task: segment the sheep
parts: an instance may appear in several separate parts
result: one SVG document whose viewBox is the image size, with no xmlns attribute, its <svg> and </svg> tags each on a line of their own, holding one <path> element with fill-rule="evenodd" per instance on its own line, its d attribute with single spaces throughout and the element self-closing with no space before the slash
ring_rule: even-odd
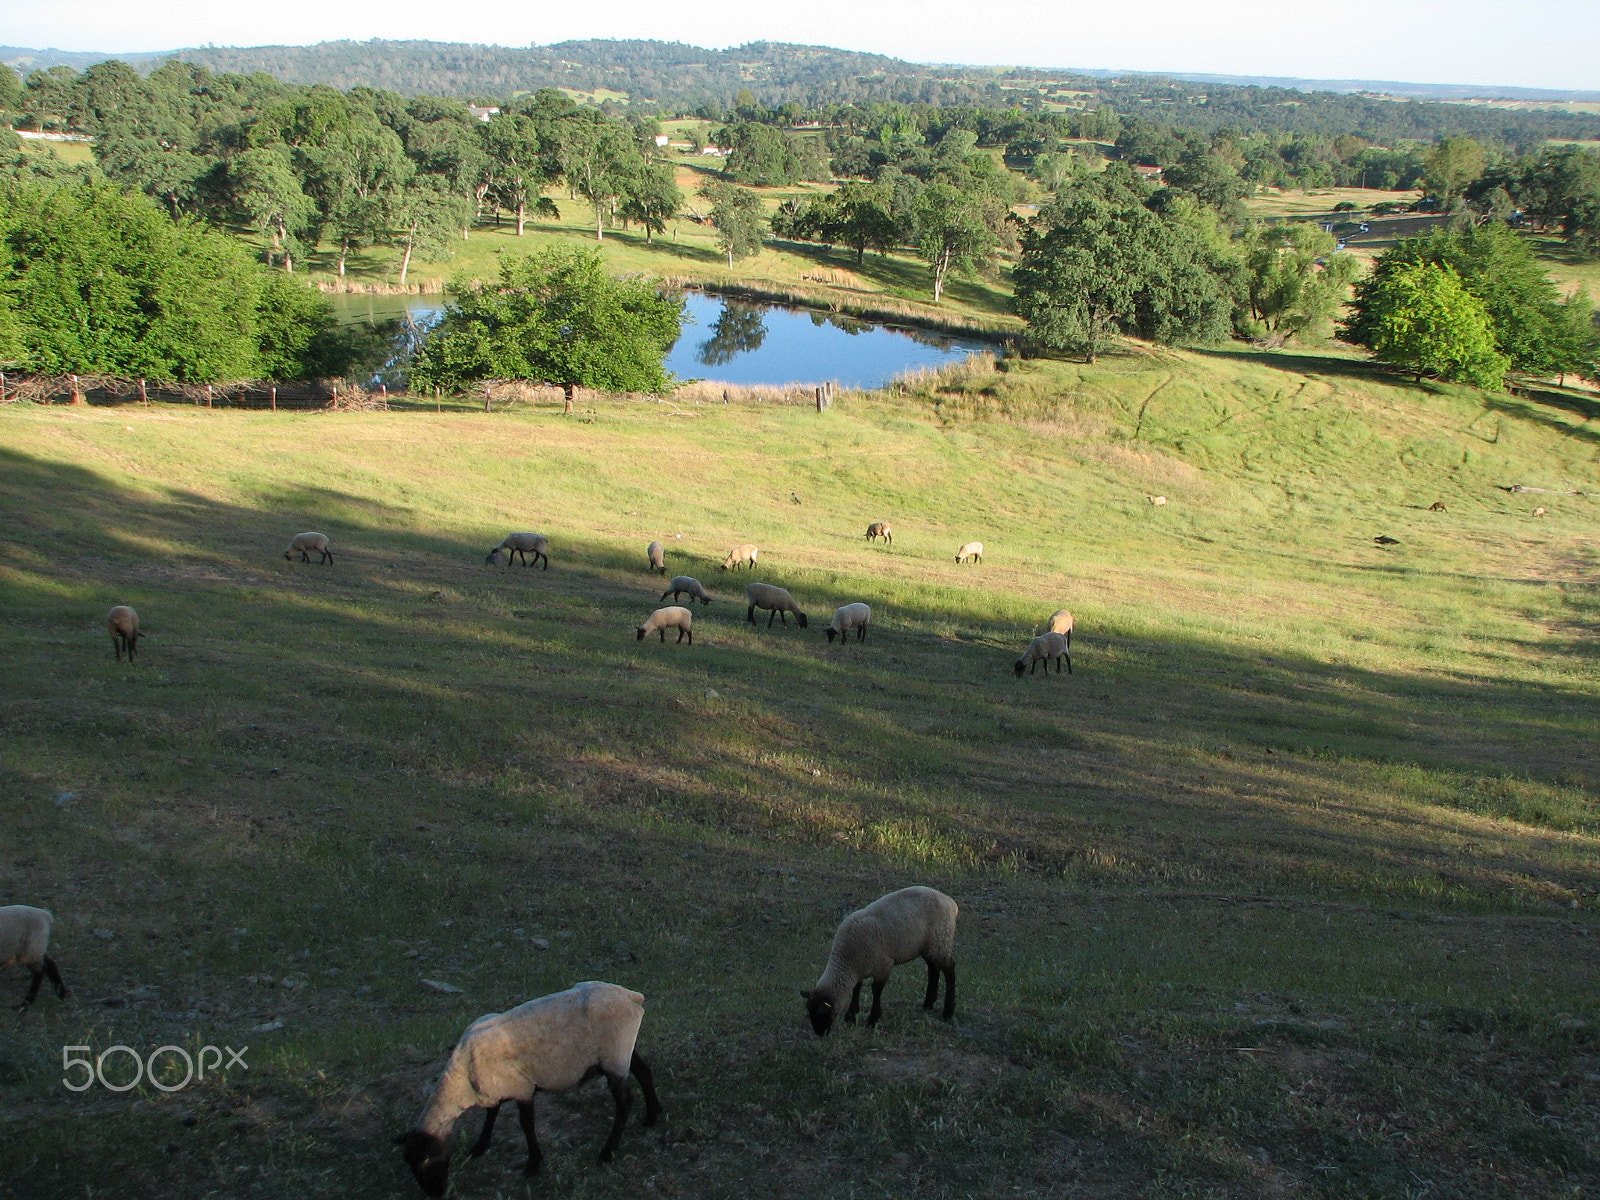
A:
<svg viewBox="0 0 1600 1200">
<path fill-rule="evenodd" d="M 808 619 L 787 590 L 764 583 L 751 583 L 744 588 L 747 601 L 747 622 L 754 624 L 754 611 L 758 608 L 770 610 L 768 625 L 769 630 L 774 618 L 782 616 L 783 625 L 787 628 L 787 612 L 796 614 L 799 627 L 803 629 L 808 627 Z"/>
<path fill-rule="evenodd" d="M 1159 496 L 1151 495 L 1147 495 L 1148 502 L 1153 506 L 1157 507 L 1167 505 L 1168 499 L 1163 495 Z"/>
<path fill-rule="evenodd" d="M 1064 635 L 1069 651 L 1071 636 L 1074 626 L 1074 619 L 1070 610 L 1062 609 L 1053 613 L 1048 620 L 1042 632 L 1056 633 Z"/>
<path fill-rule="evenodd" d="M 1447 511 L 1446 505 L 1441 501 L 1434 501 L 1429 507 L 1429 511 L 1442 512 Z"/>
<path fill-rule="evenodd" d="M 647 548 L 647 555 L 651 571 L 665 576 L 665 553 L 663 544 L 659 541 L 652 541 Z"/>
<path fill-rule="evenodd" d="M 677 644 L 683 642 L 686 635 L 690 644 L 693 645 L 692 622 L 692 613 L 688 608 L 677 606 L 670 606 L 656 609 L 643 625 L 636 628 L 637 640 L 643 641 L 649 632 L 659 632 L 660 639 L 664 644 L 666 628 L 674 628 L 678 630 Z"/>
<path fill-rule="evenodd" d="M 134 661 L 138 641 L 142 635 L 138 614 L 133 608 L 125 605 L 117 605 L 110 610 L 108 616 L 108 628 L 113 641 L 115 659 L 120 662 L 122 654 L 125 650 L 130 664 Z"/>
<path fill-rule="evenodd" d="M 866 540 L 873 540 L 881 536 L 887 543 L 892 544 L 892 527 L 889 522 L 879 521 L 869 524 L 866 531 Z"/>
<path fill-rule="evenodd" d="M 665 600 L 670 596 L 674 600 L 678 599 L 680 593 L 687 593 L 692 599 L 698 599 L 704 604 L 712 603 L 712 598 L 700 582 L 692 577 L 680 576 L 672 579 L 669 588 L 661 594 L 660 599 Z"/>
<path fill-rule="evenodd" d="M 35 999 L 43 980 L 48 977 L 55 989 L 59 999 L 67 999 L 68 991 L 55 961 L 46 953 L 54 915 L 44 909 L 23 905 L 0 906 L 0 968 L 21 964 L 32 973 L 32 983 L 18 1010 L 27 1009 Z"/>
<path fill-rule="evenodd" d="M 1399 540 L 1386 535 L 1377 535 L 1373 540 L 1375 544 L 1385 547 L 1400 544 Z"/>
<path fill-rule="evenodd" d="M 646 1101 L 645 1126 L 654 1125 L 661 1112 L 650 1067 L 634 1048 L 645 1011 L 643 995 L 614 984 L 590 980 L 503 1012 L 478 1017 L 462 1034 L 414 1129 L 395 1138 L 424 1193 L 436 1197 L 445 1194 L 450 1164 L 450 1137 L 465 1111 L 477 1107 L 487 1109 L 482 1132 L 468 1154 L 474 1159 L 486 1153 L 500 1105 L 514 1099 L 530 1156 L 523 1173 L 536 1175 L 543 1159 L 535 1131 L 534 1097 L 537 1091 L 563 1092 L 604 1073 L 616 1108 L 611 1132 L 599 1156 L 600 1163 L 612 1159 L 634 1100 L 627 1080 L 630 1072 L 638 1079 Z"/>
<path fill-rule="evenodd" d="M 837 1007 L 848 993 L 851 1001 L 843 1019 L 853 1025 L 858 1010 L 862 982 L 872 979 L 872 1004 L 865 1024 L 874 1027 L 881 1014 L 880 996 L 893 967 L 920 957 L 929 965 L 923 1008 L 931 1008 L 937 996 L 940 972 L 946 981 L 942 1019 L 951 1020 L 955 1009 L 955 973 L 954 942 L 958 906 L 949 896 L 926 886 L 911 886 L 889 894 L 844 918 L 837 930 L 824 972 L 814 988 L 802 991 L 811 1025 L 819 1037 L 828 1034 Z"/>
<path fill-rule="evenodd" d="M 844 643 L 850 630 L 854 629 L 858 631 L 858 641 L 864 641 L 871 619 L 871 608 L 861 601 L 838 607 L 827 629 L 827 640 L 831 644 L 837 634 Z"/>
<path fill-rule="evenodd" d="M 745 543 L 731 549 L 721 566 L 722 570 L 735 569 L 742 565 L 746 565 L 753 570 L 757 562 L 758 547 L 753 544 Z"/>
<path fill-rule="evenodd" d="M 313 532 L 306 532 L 297 535 L 292 539 L 284 553 L 285 560 L 291 560 L 295 551 L 300 553 L 300 561 L 309 563 L 309 552 L 314 551 L 319 553 L 321 563 L 332 564 L 333 556 L 329 548 L 329 538 L 324 534 Z"/>
<path fill-rule="evenodd" d="M 1538 506 L 1533 511 L 1533 516 L 1537 517 L 1546 515 L 1547 509 L 1543 506 Z"/>
<path fill-rule="evenodd" d="M 506 553 L 508 571 L 515 556 L 521 556 L 524 567 L 528 565 L 527 554 L 532 553 L 536 565 L 543 559 L 542 567 L 545 571 L 549 569 L 548 546 L 548 538 L 538 533 L 525 532 L 508 534 L 502 542 L 490 551 L 485 560 L 486 564 L 493 565 L 502 551 Z"/>
<path fill-rule="evenodd" d="M 981 564 L 981 559 L 984 552 L 983 543 L 974 541 L 964 544 L 956 554 L 955 561 L 959 564 L 964 562 L 970 558 L 975 562 Z"/>
<path fill-rule="evenodd" d="M 1025 670 L 1031 675 L 1041 661 L 1045 664 L 1047 675 L 1050 661 L 1056 661 L 1058 675 L 1061 670 L 1061 662 L 1065 660 L 1068 673 L 1072 673 L 1068 636 L 1055 632 L 1046 632 L 1034 638 L 1014 665 L 1016 676 L 1021 677 Z"/>
</svg>

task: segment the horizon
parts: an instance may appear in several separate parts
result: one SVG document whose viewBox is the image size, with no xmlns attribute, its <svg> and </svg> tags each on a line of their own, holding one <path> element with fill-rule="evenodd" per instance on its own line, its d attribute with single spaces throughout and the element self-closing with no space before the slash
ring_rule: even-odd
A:
<svg viewBox="0 0 1600 1200">
<path fill-rule="evenodd" d="M 160 6 L 99 0 L 66 0 L 9 17 L 0 38 L 15 48 L 117 57 L 209 48 L 306 47 L 328 42 L 423 41 L 520 49 L 584 40 L 669 42 L 722 51 L 761 41 L 891 56 L 920 66 L 1274 78 L 1308 82 L 1378 82 L 1440 87 L 1518 88 L 1557 91 L 1600 91 L 1600 65 L 1587 49 L 1600 42 L 1600 7 L 1577 0 L 1537 0 L 1508 23 L 1489 0 L 1421 0 L 1385 16 L 1381 36 L 1332 28 L 1319 9 L 1254 0 L 1220 0 L 1199 13 L 1181 0 L 1138 0 L 1112 14 L 1086 1 L 1015 0 L 991 27 L 973 27 L 953 0 L 912 4 L 897 0 L 865 12 L 840 0 L 824 0 L 805 14 L 749 13 L 724 0 L 685 14 L 629 1 L 602 14 L 498 17 L 440 12 L 426 5 L 355 0 L 333 12 L 304 0 L 288 0 L 268 16 L 251 12 L 218 12 L 197 0 L 177 0 Z M 1064 66 L 1085 61 L 1092 47 L 1094 60 L 1118 66 Z M 1026 50 L 1015 35 L 1023 23 L 1030 27 Z"/>
</svg>

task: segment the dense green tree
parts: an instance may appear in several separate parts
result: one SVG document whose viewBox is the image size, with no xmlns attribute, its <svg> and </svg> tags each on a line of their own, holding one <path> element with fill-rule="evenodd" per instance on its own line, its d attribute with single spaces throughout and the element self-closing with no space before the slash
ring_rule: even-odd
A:
<svg viewBox="0 0 1600 1200">
<path fill-rule="evenodd" d="M 738 260 L 758 254 L 762 247 L 767 226 L 759 197 L 753 191 L 728 183 L 712 179 L 705 182 L 698 191 L 699 196 L 711 203 L 710 219 L 717 231 L 718 244 L 727 257 L 730 268 Z"/>
<path fill-rule="evenodd" d="M 888 251 L 903 240 L 904 232 L 893 214 L 894 190 L 885 184 L 850 181 L 832 193 L 782 208 L 773 216 L 772 231 L 779 236 L 829 245 L 845 245 L 855 252 L 857 266 L 863 265 L 865 250 Z"/>
<path fill-rule="evenodd" d="M 684 203 L 683 194 L 676 184 L 674 171 L 670 165 L 650 160 L 640 162 L 638 174 L 627 183 L 626 192 L 618 211 L 623 220 L 640 223 L 645 228 L 647 244 L 651 242 L 655 234 L 665 232 L 666 222 L 678 215 Z"/>
<path fill-rule="evenodd" d="M 523 236 L 530 208 L 537 211 L 543 188 L 556 178 L 557 168 L 552 140 L 535 118 L 521 112 L 502 113 L 481 127 L 482 144 L 492 169 L 490 186 L 486 191 L 500 207 L 508 209 L 515 215 L 517 237 Z"/>
<path fill-rule="evenodd" d="M 420 176 L 386 201 L 387 219 L 386 241 L 403 251 L 398 283 L 404 287 L 413 256 L 417 253 L 437 255 L 447 252 L 470 213 L 470 202 L 439 176 Z"/>
<path fill-rule="evenodd" d="M 1353 307 L 1362 343 L 1370 347 L 1377 359 L 1410 369 L 1419 382 L 1425 374 L 1486 388 L 1499 387 L 1510 362 L 1495 349 L 1491 318 L 1481 301 L 1469 293 L 1454 270 L 1427 262 L 1406 263 L 1380 276 L 1362 282 Z"/>
<path fill-rule="evenodd" d="M 995 203 L 942 182 L 927 187 L 918 197 L 912 212 L 912 231 L 919 254 L 929 264 L 933 274 L 933 303 L 939 304 L 950 272 L 967 273 L 983 269 L 992 263 L 1001 243 L 1003 210 L 997 211 Z"/>
<path fill-rule="evenodd" d="M 1425 161 L 1426 181 L 1430 190 L 1448 207 L 1461 196 L 1465 188 L 1484 173 L 1487 155 L 1482 145 L 1470 137 L 1448 137 L 1441 140 L 1427 156 Z"/>
<path fill-rule="evenodd" d="M 605 222 L 616 210 L 632 182 L 643 177 L 644 171 L 642 156 L 625 126 L 594 109 L 580 108 L 559 120 L 556 129 L 559 159 L 563 175 L 576 193 L 588 200 L 594 210 L 596 239 L 603 240 Z"/>
<path fill-rule="evenodd" d="M 726 173 L 739 183 L 761 186 L 783 186 L 802 180 L 826 180 L 830 174 L 826 144 L 814 138 L 800 137 L 773 126 L 752 121 L 744 121 L 717 131 L 717 143 L 730 151 L 725 164 Z"/>
<path fill-rule="evenodd" d="M 548 249 L 529 256 L 501 260 L 499 284 L 453 283 L 441 324 L 419 352 L 411 376 L 417 385 L 457 387 L 478 380 L 501 378 L 540 381 L 564 387 L 569 413 L 575 387 L 660 393 L 673 386 L 663 360 L 680 332 L 682 301 L 666 298 L 645 280 L 613 278 L 605 273 L 598 251 L 583 249 Z"/>
<path fill-rule="evenodd" d="M 1282 222 L 1250 230 L 1243 240 L 1245 275 L 1250 316 L 1260 329 L 1283 338 L 1322 331 L 1335 316 L 1360 268 L 1353 255 L 1337 251 L 1336 237 L 1310 222 Z M 1246 332 L 1254 334 L 1258 330 L 1246 327 Z"/>
<path fill-rule="evenodd" d="M 284 146 L 268 145 L 245 150 L 228 162 L 228 183 L 233 205 L 244 219 L 270 240 L 269 262 L 281 259 L 286 271 L 292 273 L 303 239 L 312 229 L 316 214 L 315 205 L 303 191 Z"/>
</svg>

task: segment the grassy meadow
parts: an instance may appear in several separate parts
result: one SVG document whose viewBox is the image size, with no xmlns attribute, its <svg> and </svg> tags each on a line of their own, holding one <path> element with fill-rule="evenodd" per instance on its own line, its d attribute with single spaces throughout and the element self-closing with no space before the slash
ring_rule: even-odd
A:
<svg viewBox="0 0 1600 1200">
<path fill-rule="evenodd" d="M 552 406 L 327 414 L 12 405 L 0 409 L 0 787 L 7 799 L 0 900 L 49 906 L 70 1002 L 45 994 L 0 1037 L 0 1192 L 33 1197 L 387 1197 L 418 1194 L 391 1143 L 469 1019 L 593 977 L 649 996 L 643 1038 L 667 1112 L 657 1130 L 629 1126 L 615 1164 L 594 1166 L 611 1103 L 600 1085 L 538 1102 L 546 1173 L 529 1184 L 514 1121 L 482 1160 L 465 1161 L 475 1115 L 457 1135 L 460 1197 L 1561 1197 L 1600 1195 L 1600 770 L 1600 438 L 1594 400 L 1558 390 L 1515 399 L 1446 386 L 1412 388 L 1352 357 L 1131 349 L 1091 367 L 1041 361 L 810 409 L 592 399 L 569 419 Z M 945 888 L 960 902 L 958 1019 L 947 1026 L 918 1009 L 920 967 L 897 970 L 879 1027 L 811 1034 L 796 990 L 815 981 L 840 914 L 913 881 Z M 63 1088 L 61 1046 L 248 1046 L 247 1065 L 175 1092 Z M 697 610 L 694 646 L 634 640 L 663 583 L 643 568 L 653 538 L 718 598 Z M 810 612 L 810 629 L 750 627 L 721 555 L 745 539 L 761 546 L 759 578 L 788 587 Z M 1077 613 L 1073 675 L 1015 679 L 1010 665 L 1038 623 L 1063 605 Z M 485 566 L 488 547 L 519 528 L 551 536 L 549 572 Z M 103 615 L 116 602 L 137 606 L 149 635 L 134 666 L 111 661 Z M 867 643 L 828 646 L 822 631 L 833 606 L 859 598 L 876 614 Z M 303 528 L 331 534 L 334 566 L 284 562 L 280 549 Z M 956 545 L 984 540 L 982 566 L 955 566 Z M 895 523 L 892 547 L 863 540 L 874 519 Z M 20 999 L 25 973 L 0 975 L 0 1000 Z"/>
</svg>

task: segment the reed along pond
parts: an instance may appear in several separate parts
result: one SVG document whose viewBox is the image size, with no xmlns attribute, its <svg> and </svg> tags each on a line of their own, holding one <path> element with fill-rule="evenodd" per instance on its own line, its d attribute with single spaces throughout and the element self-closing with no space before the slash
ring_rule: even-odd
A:
<svg viewBox="0 0 1600 1200">
<path fill-rule="evenodd" d="M 684 327 L 665 364 L 680 380 L 703 379 L 732 384 L 818 384 L 830 381 L 847 388 L 881 388 L 902 372 L 939 367 L 996 347 L 986 342 L 856 319 L 840 314 L 782 307 L 690 291 L 685 294 Z M 341 322 L 378 322 L 409 317 L 410 327 L 422 332 L 442 314 L 445 299 L 440 295 L 403 296 L 337 295 L 330 297 Z M 400 383 L 387 368 L 379 373 L 392 385 Z M 406 342 L 404 330 L 397 341 L 397 354 Z M 387 367 L 399 366 L 396 358 Z"/>
</svg>

